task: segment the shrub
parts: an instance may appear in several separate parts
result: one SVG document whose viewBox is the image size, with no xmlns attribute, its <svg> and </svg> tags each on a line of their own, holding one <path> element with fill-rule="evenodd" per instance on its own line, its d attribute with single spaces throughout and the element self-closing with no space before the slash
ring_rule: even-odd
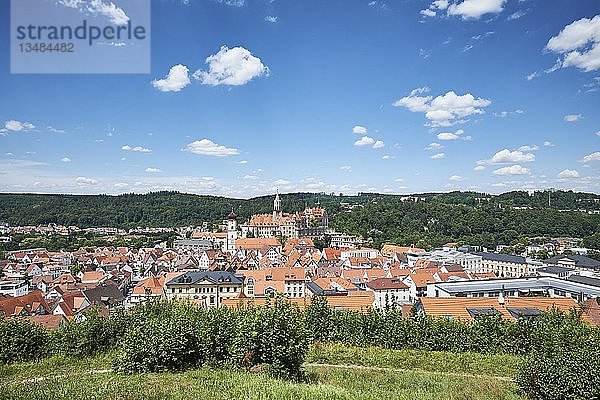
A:
<svg viewBox="0 0 600 400">
<path fill-rule="evenodd" d="M 0 364 L 6 364 L 21 361 L 35 360 L 46 356 L 49 342 L 49 336 L 47 331 L 42 327 L 33 325 L 28 322 L 5 318 L 0 317 Z"/>
<path fill-rule="evenodd" d="M 565 347 L 559 346 L 538 350 L 528 356 L 520 368 L 516 380 L 521 390 L 531 400 L 551 400 L 600 399 L 600 350 L 598 341 L 591 341 L 586 345 L 581 345 L 577 347 L 569 346 Z"/>
<path fill-rule="evenodd" d="M 51 334 L 52 341 L 51 345 L 53 354 L 73 356 L 80 357 L 93 355 L 114 349 L 127 330 L 128 324 L 128 320 L 126 316 L 122 315 L 114 315 L 110 317 L 101 317 L 95 308 L 85 314 L 85 320 L 77 322 L 71 322 L 62 326 L 57 330 Z"/>
</svg>

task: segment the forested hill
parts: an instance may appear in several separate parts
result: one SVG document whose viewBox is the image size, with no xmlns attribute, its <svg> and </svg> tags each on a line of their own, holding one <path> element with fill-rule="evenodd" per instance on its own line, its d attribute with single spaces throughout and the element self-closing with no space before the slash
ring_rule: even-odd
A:
<svg viewBox="0 0 600 400">
<path fill-rule="evenodd" d="M 585 238 L 587 246 L 598 247 L 600 243 L 600 215 L 593 212 L 600 210 L 600 195 L 562 191 L 538 192 L 531 196 L 526 192 L 510 192 L 495 196 L 472 192 L 428 193 L 405 196 L 362 193 L 357 196 L 347 196 L 307 193 L 281 194 L 283 212 L 301 211 L 305 206 L 313 207 L 318 204 L 327 209 L 330 216 L 330 224 L 337 229 L 371 238 L 376 246 L 385 241 L 429 245 L 436 245 L 449 241 L 460 241 L 491 246 L 500 243 L 509 244 L 524 236 L 571 236 Z M 210 225 L 220 223 L 233 207 L 242 222 L 255 213 L 267 213 L 272 211 L 273 196 L 266 196 L 245 200 L 167 192 L 158 192 L 141 195 L 129 194 L 116 196 L 100 195 L 68 195 L 0 194 L 0 221 L 15 225 L 35 225 L 53 223 L 83 227 L 102 226 L 129 227 L 146 226 L 195 226 L 207 221 Z"/>
</svg>

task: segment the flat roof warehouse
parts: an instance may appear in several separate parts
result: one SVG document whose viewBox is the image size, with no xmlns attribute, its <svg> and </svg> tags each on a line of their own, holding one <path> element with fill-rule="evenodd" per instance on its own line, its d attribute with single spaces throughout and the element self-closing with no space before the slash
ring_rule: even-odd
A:
<svg viewBox="0 0 600 400">
<path fill-rule="evenodd" d="M 56 26 L 23 25 L 16 28 L 17 33 L 16 38 L 19 40 L 35 40 L 40 41 L 49 40 L 71 40 L 75 39 L 82 40 L 87 40 L 90 46 L 97 40 L 101 39 L 112 40 L 119 40 L 123 39 L 130 40 L 135 39 L 142 40 L 146 38 L 146 29 L 142 26 L 137 26 L 133 27 L 130 20 L 126 24 L 117 26 L 109 25 L 101 27 L 94 25 L 88 25 L 87 20 L 84 19 L 82 23 L 74 28 L 68 25 Z"/>
</svg>

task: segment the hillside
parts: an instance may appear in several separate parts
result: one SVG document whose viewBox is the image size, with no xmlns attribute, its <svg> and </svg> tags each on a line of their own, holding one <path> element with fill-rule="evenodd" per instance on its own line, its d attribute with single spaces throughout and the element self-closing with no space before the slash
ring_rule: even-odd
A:
<svg viewBox="0 0 600 400">
<path fill-rule="evenodd" d="M 512 244 L 523 237 L 554 236 L 570 236 L 585 239 L 584 245 L 594 248 L 600 247 L 600 215 L 592 213 L 600 209 L 600 196 L 594 194 L 555 191 L 551 192 L 536 192 L 532 197 L 526 192 L 510 192 L 495 196 L 472 192 L 431 193 L 411 195 L 420 201 L 412 201 L 405 196 L 362 193 L 357 196 L 346 196 L 306 193 L 282 194 L 282 210 L 291 212 L 319 204 L 328 210 L 331 227 L 353 234 L 360 234 L 377 245 L 387 241 L 425 246 L 434 246 L 450 241 L 457 241 L 483 245 Z M 110 226 L 129 228 L 139 226 L 196 226 L 205 222 L 215 227 L 233 207 L 242 222 L 252 214 L 272 211 L 272 196 L 263 196 L 246 200 L 212 196 L 203 196 L 171 192 L 159 192 L 141 195 L 129 194 L 116 196 L 100 195 L 68 195 L 0 194 L 0 221 L 15 225 L 33 225 L 53 223 L 83 227 Z"/>
</svg>

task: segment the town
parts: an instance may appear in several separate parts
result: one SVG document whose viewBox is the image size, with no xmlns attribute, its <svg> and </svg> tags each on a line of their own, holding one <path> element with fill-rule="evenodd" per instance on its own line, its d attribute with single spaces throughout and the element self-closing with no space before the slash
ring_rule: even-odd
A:
<svg viewBox="0 0 600 400">
<path fill-rule="evenodd" d="M 466 244 L 449 243 L 429 251 L 410 245 L 385 244 L 380 248 L 369 248 L 362 237 L 337 232 L 329 227 L 327 211 L 318 205 L 291 213 L 283 212 L 280 196 L 275 194 L 272 213 L 252 215 L 247 221 L 240 221 L 233 209 L 224 219 L 218 231 L 208 231 L 206 227 L 150 228 L 131 230 L 129 234 L 172 232 L 180 236 L 169 246 L 164 242 L 153 247 L 93 246 L 71 251 L 49 251 L 43 248 L 34 248 L 5 251 L 6 260 L 0 261 L 0 314 L 8 318 L 23 319 L 53 330 L 68 322 L 85 320 L 87 311 L 97 309 L 101 315 L 127 310 L 139 304 L 160 300 L 181 300 L 205 308 L 230 307 L 264 303 L 274 296 L 282 297 L 301 308 L 305 308 L 315 296 L 324 297 L 332 309 L 358 311 L 400 309 L 406 317 L 413 313 L 471 321 L 482 315 L 496 314 L 510 320 L 517 320 L 527 313 L 534 316 L 554 307 L 566 311 L 581 307 L 583 319 L 594 325 L 600 324 L 600 262 L 585 255 L 588 249 L 577 247 L 577 241 L 562 238 L 529 247 L 523 255 L 501 253 L 502 248 L 488 249 Z M 63 235 L 80 228 L 55 225 L 1 228 L 4 241 L 10 240 L 10 234 L 36 231 L 47 235 Z M 87 228 L 95 232 L 109 235 L 126 233 L 116 228 Z M 542 261 L 526 255 L 545 250 L 552 256 Z M 315 243 L 324 243 L 321 249 Z"/>
</svg>

